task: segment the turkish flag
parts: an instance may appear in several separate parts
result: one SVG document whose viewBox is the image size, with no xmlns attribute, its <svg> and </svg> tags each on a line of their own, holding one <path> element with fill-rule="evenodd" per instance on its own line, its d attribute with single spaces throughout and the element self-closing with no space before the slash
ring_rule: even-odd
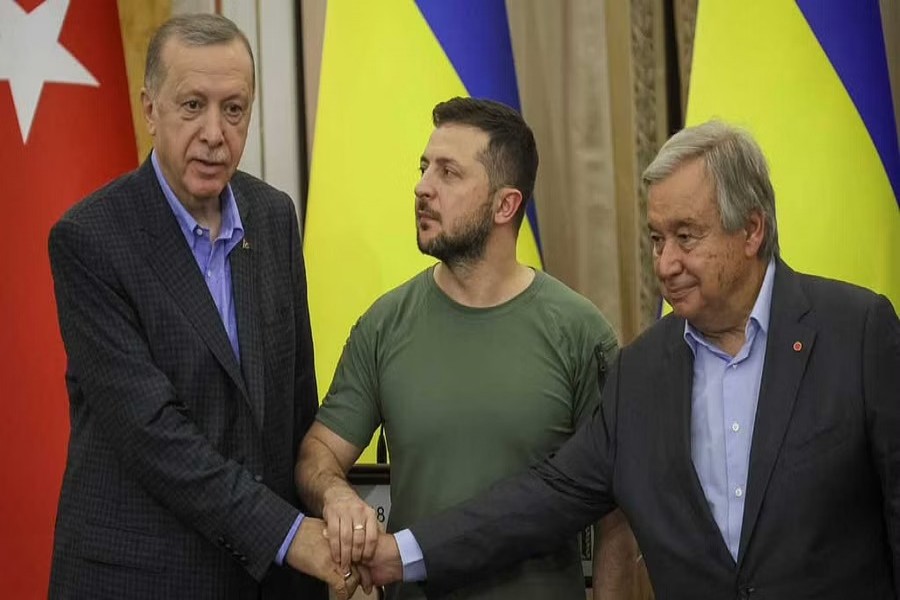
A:
<svg viewBox="0 0 900 600">
<path fill-rule="evenodd" d="M 47 247 L 49 229 L 67 208 L 108 181 L 136 166 L 137 158 L 116 0 L 0 0 L 0 193 L 2 233 L 0 244 L 0 389 L 3 411 L 0 433 L 0 596 L 15 599 L 46 597 L 56 508 L 65 461 L 69 427 L 64 373 L 66 361 L 58 327 Z"/>
</svg>

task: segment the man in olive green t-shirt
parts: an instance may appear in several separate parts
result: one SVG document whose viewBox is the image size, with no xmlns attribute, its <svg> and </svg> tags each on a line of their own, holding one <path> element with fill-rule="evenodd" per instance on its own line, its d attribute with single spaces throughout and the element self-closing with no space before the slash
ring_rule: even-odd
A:
<svg viewBox="0 0 900 600">
<path fill-rule="evenodd" d="M 533 134 L 517 112 L 493 101 L 457 98 L 437 105 L 432 113 L 435 128 L 420 161 L 421 178 L 415 189 L 418 249 L 441 261 L 376 301 L 353 329 L 316 422 L 303 442 L 296 475 L 301 495 L 312 511 L 322 511 L 335 558 L 347 572 L 351 563 L 370 558 L 378 535 L 374 511 L 360 500 L 344 478 L 379 425 L 384 425 L 391 457 L 391 514 L 388 531 L 401 530 L 420 518 L 474 496 L 502 478 L 516 474 L 558 448 L 593 411 L 600 398 L 600 372 L 617 351 L 616 335 L 594 305 L 550 276 L 516 261 L 516 240 L 534 184 L 538 160 Z M 584 587 L 576 539 L 549 556 L 537 557 L 459 592 L 454 597 L 473 599 L 584 599 Z M 596 598 L 626 598 L 637 550 L 632 534 L 619 513 L 607 517 L 609 535 L 599 536 L 608 564 L 595 566 Z M 389 590 L 390 598 L 425 598 L 418 584 L 402 584 Z"/>
</svg>

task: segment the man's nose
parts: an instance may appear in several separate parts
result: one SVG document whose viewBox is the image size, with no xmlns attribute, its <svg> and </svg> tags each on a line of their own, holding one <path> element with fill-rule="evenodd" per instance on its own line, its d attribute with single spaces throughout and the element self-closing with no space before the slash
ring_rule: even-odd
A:
<svg viewBox="0 0 900 600">
<path fill-rule="evenodd" d="M 422 198 L 428 199 L 434 196 L 434 187 L 431 182 L 429 172 L 427 168 L 422 174 L 416 185 L 415 184 L 414 192 L 417 199 Z"/>
<path fill-rule="evenodd" d="M 655 268 L 658 278 L 663 279 L 678 274 L 682 269 L 682 252 L 677 243 L 669 240 L 664 240 L 661 244 L 661 248 L 658 250 L 655 262 Z"/>
<path fill-rule="evenodd" d="M 223 125 L 223 121 L 224 117 L 218 109 L 211 106 L 204 116 L 203 126 L 201 132 L 201 140 L 211 146 L 217 146 L 224 142 Z"/>
</svg>

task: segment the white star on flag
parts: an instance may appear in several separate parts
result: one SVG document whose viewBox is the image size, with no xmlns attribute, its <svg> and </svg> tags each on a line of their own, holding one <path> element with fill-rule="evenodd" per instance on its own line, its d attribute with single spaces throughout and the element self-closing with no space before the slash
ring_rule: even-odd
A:
<svg viewBox="0 0 900 600">
<path fill-rule="evenodd" d="M 44 83 L 62 83 L 96 87 L 100 84 L 87 69 L 64 47 L 59 42 L 59 36 L 69 5 L 69 0 L 47 0 L 30 13 L 26 13 L 14 0 L 0 0 L 0 82 L 8 80 L 23 142 L 27 141 Z"/>
</svg>

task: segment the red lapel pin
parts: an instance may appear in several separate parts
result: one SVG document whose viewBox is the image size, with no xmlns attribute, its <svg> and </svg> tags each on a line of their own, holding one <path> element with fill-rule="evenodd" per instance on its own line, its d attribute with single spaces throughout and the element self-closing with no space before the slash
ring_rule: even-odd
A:
<svg viewBox="0 0 900 600">
<path fill-rule="evenodd" d="M 802 350 L 803 346 L 801 342 L 799 341 L 795 341 L 793 345 L 793 349 L 795 352 L 799 352 Z"/>
</svg>

